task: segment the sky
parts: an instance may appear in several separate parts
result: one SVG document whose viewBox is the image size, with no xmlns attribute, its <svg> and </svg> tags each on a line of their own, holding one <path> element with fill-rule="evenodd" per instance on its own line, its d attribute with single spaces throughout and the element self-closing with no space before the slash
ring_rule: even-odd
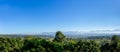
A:
<svg viewBox="0 0 120 52">
<path fill-rule="evenodd" d="M 36 33 L 45 32 L 62 31 L 81 31 L 98 30 L 103 30 L 108 29 L 106 30 L 113 29 L 120 29 L 120 0 L 0 0 L 0 33 L 12 34 L 13 33 Z"/>
</svg>

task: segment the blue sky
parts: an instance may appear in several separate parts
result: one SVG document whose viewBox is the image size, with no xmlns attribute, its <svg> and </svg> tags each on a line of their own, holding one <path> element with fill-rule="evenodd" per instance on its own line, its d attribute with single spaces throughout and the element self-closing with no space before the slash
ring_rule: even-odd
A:
<svg viewBox="0 0 120 52">
<path fill-rule="evenodd" d="M 119 29 L 120 27 L 120 0 L 0 0 L 0 33 L 33 33 L 48 32 L 59 31 L 57 30 L 64 31 L 80 31 L 97 30 L 114 29 Z"/>
</svg>

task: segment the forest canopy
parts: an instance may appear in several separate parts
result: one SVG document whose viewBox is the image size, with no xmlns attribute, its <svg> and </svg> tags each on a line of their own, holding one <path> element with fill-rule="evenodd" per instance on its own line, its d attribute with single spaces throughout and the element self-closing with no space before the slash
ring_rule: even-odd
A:
<svg viewBox="0 0 120 52">
<path fill-rule="evenodd" d="M 76 40 L 71 38 L 67 38 L 61 31 L 58 31 L 53 39 L 45 39 L 37 37 L 30 36 L 24 37 L 18 38 L 20 37 L 15 38 L 7 37 L 0 37 L 0 52 L 120 52 L 120 40 L 119 36 L 116 35 L 112 36 L 112 38 L 111 39 L 106 41 L 103 39 L 99 40 L 101 41 L 95 39 L 93 40 L 84 39 Z"/>
</svg>

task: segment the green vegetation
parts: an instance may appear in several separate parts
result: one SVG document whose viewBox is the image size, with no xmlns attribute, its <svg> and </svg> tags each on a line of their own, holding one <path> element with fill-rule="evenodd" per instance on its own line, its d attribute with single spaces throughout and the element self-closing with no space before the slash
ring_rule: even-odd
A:
<svg viewBox="0 0 120 52">
<path fill-rule="evenodd" d="M 19 37 L 15 38 L 5 37 L 0 37 L 0 52 L 120 52 L 120 39 L 117 35 L 111 36 L 113 37 L 109 40 L 107 40 L 103 39 L 99 40 L 94 39 L 96 40 L 91 39 L 93 40 L 83 39 L 78 40 L 74 39 L 65 37 L 65 36 L 62 32 L 58 31 L 57 33 L 56 31 L 56 35 L 55 38 L 51 40 L 52 39 L 46 39 L 30 36 L 25 37 L 17 38 Z"/>
<path fill-rule="evenodd" d="M 63 33 L 59 31 L 55 33 L 57 34 L 56 35 L 54 41 L 57 42 L 63 42 L 65 39 L 65 37 Z"/>
</svg>

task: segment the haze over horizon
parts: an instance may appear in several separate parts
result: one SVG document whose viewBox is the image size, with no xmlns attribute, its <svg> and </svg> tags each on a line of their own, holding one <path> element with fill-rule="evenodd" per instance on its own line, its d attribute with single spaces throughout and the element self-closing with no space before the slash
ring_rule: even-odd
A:
<svg viewBox="0 0 120 52">
<path fill-rule="evenodd" d="M 100 30 L 111 30 L 120 29 L 120 0 L 10 0 L 0 0 L 0 34 L 4 33 L 6 34 L 23 33 L 32 32 L 36 33 L 43 32 L 48 32 L 63 31 L 83 31 Z"/>
</svg>

